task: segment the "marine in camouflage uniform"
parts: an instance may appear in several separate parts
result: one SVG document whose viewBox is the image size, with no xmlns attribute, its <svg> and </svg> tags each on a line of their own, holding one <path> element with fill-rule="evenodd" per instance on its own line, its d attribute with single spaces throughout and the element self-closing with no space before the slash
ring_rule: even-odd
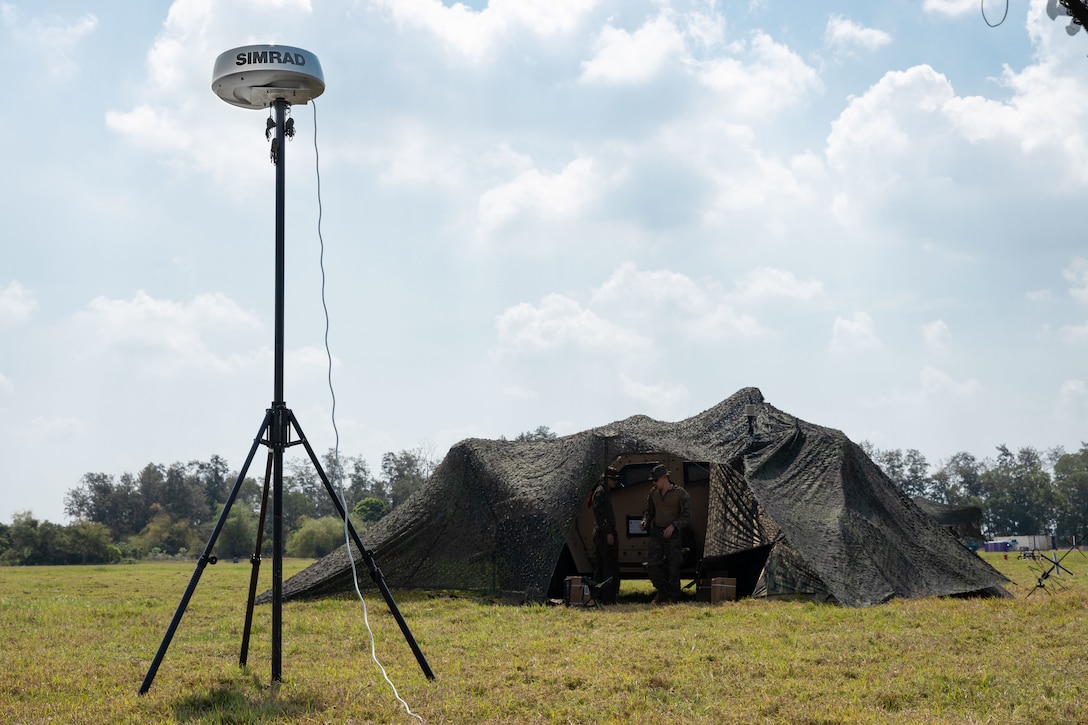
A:
<svg viewBox="0 0 1088 725">
<path fill-rule="evenodd" d="M 640 527 L 649 532 L 648 553 L 648 574 L 657 591 L 654 603 L 678 602 L 681 598 L 680 581 L 680 569 L 683 555 L 681 530 L 691 524 L 691 513 L 690 496 L 685 489 L 672 483 L 668 470 L 664 465 L 657 465 L 651 471 L 650 480 L 653 484 L 648 496 Z"/>
<path fill-rule="evenodd" d="M 619 473 L 614 467 L 608 467 L 600 482 L 593 491 L 591 499 L 595 520 L 595 524 L 593 536 L 596 554 L 594 565 L 594 578 L 598 583 L 606 582 L 600 587 L 598 601 L 603 604 L 612 604 L 616 602 L 620 581 L 620 575 L 618 557 L 618 535 L 615 515 L 611 498 L 611 491 L 618 484 Z"/>
</svg>

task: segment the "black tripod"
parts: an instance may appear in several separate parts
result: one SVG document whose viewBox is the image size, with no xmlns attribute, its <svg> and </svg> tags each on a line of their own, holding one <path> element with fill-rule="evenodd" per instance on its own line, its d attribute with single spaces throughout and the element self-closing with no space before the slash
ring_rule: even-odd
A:
<svg viewBox="0 0 1088 725">
<path fill-rule="evenodd" d="M 273 682 L 281 682 L 282 636 L 282 554 L 284 546 L 282 521 L 283 453 L 289 446 L 302 444 L 346 526 L 351 539 L 369 570 L 371 579 L 376 583 L 426 677 L 432 681 L 435 677 L 398 608 L 371 551 L 364 546 L 349 519 L 346 511 L 293 413 L 283 401 L 284 353 L 284 294 L 285 260 L 284 227 L 285 171 L 284 166 L 285 136 L 293 134 L 293 123 L 285 123 L 288 101 L 278 97 L 272 104 L 275 110 L 275 137 L 272 148 L 272 159 L 276 166 L 275 359 L 274 384 L 274 401 L 266 413 L 244 463 L 171 622 L 139 690 L 140 695 L 147 692 L 206 566 L 217 563 L 212 551 L 259 446 L 265 444 L 269 449 L 262 500 L 261 515 L 254 557 L 240 659 L 240 666 L 246 666 L 250 631 L 260 560 L 265 513 L 271 479 L 273 553 L 271 677 Z M 351 557 L 350 547 L 346 547 L 347 555 Z M 269 120 L 268 133 L 273 128 Z"/>
</svg>

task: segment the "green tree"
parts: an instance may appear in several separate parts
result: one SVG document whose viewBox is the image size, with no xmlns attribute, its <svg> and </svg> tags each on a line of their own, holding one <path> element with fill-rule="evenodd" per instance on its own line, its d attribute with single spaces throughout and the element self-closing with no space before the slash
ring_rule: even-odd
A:
<svg viewBox="0 0 1088 725">
<path fill-rule="evenodd" d="M 298 528 L 287 536 L 286 551 L 287 556 L 305 558 L 317 558 L 325 556 L 344 544 L 344 527 L 342 519 L 330 516 L 317 519 L 303 519 Z"/>
<path fill-rule="evenodd" d="M 248 558 L 253 555 L 256 542 L 257 531 L 259 520 L 257 513 L 243 505 L 235 504 L 231 509 L 216 541 L 214 549 L 216 556 L 226 558 Z M 222 504 L 216 513 L 217 520 L 222 512 Z"/>
<path fill-rule="evenodd" d="M 163 482 L 160 499 L 156 502 L 174 518 L 185 521 L 194 526 L 198 526 L 207 520 L 210 510 L 205 497 L 203 482 L 186 466 L 180 463 L 174 463 L 167 468 Z"/>
<path fill-rule="evenodd" d="M 76 521 L 95 522 L 105 525 L 116 540 L 135 533 L 146 523 L 132 477 L 126 473 L 118 483 L 111 475 L 103 473 L 86 473 L 78 485 L 66 493 L 64 505 L 66 515 Z"/>
<path fill-rule="evenodd" d="M 156 550 L 167 555 L 181 554 L 203 550 L 205 543 L 200 534 L 187 520 L 177 518 L 155 504 L 152 518 L 144 528 L 128 542 L 131 549 L 145 556 Z"/>
<path fill-rule="evenodd" d="M 947 504 L 984 505 L 986 491 L 980 477 L 984 466 L 972 455 L 965 452 L 958 452 L 942 463 L 931 479 L 931 493 L 934 500 Z"/>
<path fill-rule="evenodd" d="M 392 509 L 401 504 L 421 487 L 434 471 L 436 463 L 422 446 L 411 450 L 403 450 L 398 453 L 387 452 L 383 455 L 381 467 L 382 475 L 386 482 L 391 493 Z"/>
<path fill-rule="evenodd" d="M 121 559 L 121 553 L 118 547 L 113 543 L 112 533 L 109 528 L 99 522 L 76 522 L 66 528 L 66 550 L 62 555 L 63 560 L 55 563 L 74 564 L 94 564 L 115 563 Z"/>
<path fill-rule="evenodd" d="M 12 524 L 7 531 L 11 543 L 0 555 L 0 562 L 13 565 L 51 565 L 109 563 L 119 560 L 121 552 L 113 545 L 109 530 L 104 525 L 93 522 L 79 522 L 69 527 L 34 518 L 30 512 L 20 512 L 14 516 Z"/>
<path fill-rule="evenodd" d="M 384 500 L 374 497 L 368 497 L 359 501 L 352 509 L 352 516 L 364 522 L 371 522 L 380 520 L 389 510 L 389 506 Z"/>
<path fill-rule="evenodd" d="M 984 511 L 984 522 L 988 533 L 1011 535 L 1032 535 L 1051 533 L 1054 522 L 1056 498 L 1050 475 L 1045 469 L 1042 456 L 1036 449 L 1027 446 L 1014 455 L 1006 446 L 1000 445 L 996 459 L 980 476 L 980 481 L 986 492 Z"/>
<path fill-rule="evenodd" d="M 214 511 L 217 504 L 224 503 L 230 491 L 233 481 L 228 479 L 227 474 L 229 469 L 225 460 L 217 455 L 212 455 L 208 461 L 191 461 L 188 465 L 188 469 L 197 480 L 199 486 L 203 492 L 206 505 L 209 511 Z"/>
<path fill-rule="evenodd" d="M 1075 541 L 1079 544 L 1088 539 L 1088 443 L 1082 443 L 1079 452 L 1061 455 L 1054 464 L 1054 483 L 1057 497 L 1056 518 L 1058 535 L 1062 537 L 1063 543 L 1071 545 Z"/>
<path fill-rule="evenodd" d="M 867 441 L 863 441 L 861 447 L 889 478 L 896 487 L 909 497 L 929 497 L 931 485 L 928 473 L 929 466 L 923 454 L 914 448 L 904 452 L 898 449 L 882 450 L 875 448 Z"/>
</svg>

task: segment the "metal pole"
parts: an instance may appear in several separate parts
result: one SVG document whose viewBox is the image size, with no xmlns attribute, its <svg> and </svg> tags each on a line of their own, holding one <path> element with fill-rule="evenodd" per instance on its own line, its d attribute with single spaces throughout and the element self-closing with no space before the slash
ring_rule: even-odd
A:
<svg viewBox="0 0 1088 725">
<path fill-rule="evenodd" d="M 285 223 L 285 117 L 288 104 L 283 98 L 277 98 L 274 103 L 276 120 L 276 192 L 275 225 L 276 262 L 275 279 L 275 359 L 273 417 L 270 433 L 273 453 L 273 492 L 272 639 L 271 679 L 275 682 L 282 682 L 282 617 L 283 539 L 283 455 L 289 435 L 289 415 L 284 400 L 284 353 Z"/>
</svg>

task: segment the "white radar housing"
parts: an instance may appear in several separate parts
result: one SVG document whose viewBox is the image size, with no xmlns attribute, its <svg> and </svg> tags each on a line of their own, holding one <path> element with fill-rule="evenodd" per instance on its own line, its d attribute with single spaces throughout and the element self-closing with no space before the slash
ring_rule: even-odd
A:
<svg viewBox="0 0 1088 725">
<path fill-rule="evenodd" d="M 316 56 L 305 50 L 289 46 L 264 44 L 238 47 L 220 54 L 216 60 L 213 73 L 212 89 L 222 100 L 239 107 L 253 109 L 268 108 L 280 97 L 291 104 L 304 104 L 322 94 L 325 88 L 321 66 Z"/>
</svg>

